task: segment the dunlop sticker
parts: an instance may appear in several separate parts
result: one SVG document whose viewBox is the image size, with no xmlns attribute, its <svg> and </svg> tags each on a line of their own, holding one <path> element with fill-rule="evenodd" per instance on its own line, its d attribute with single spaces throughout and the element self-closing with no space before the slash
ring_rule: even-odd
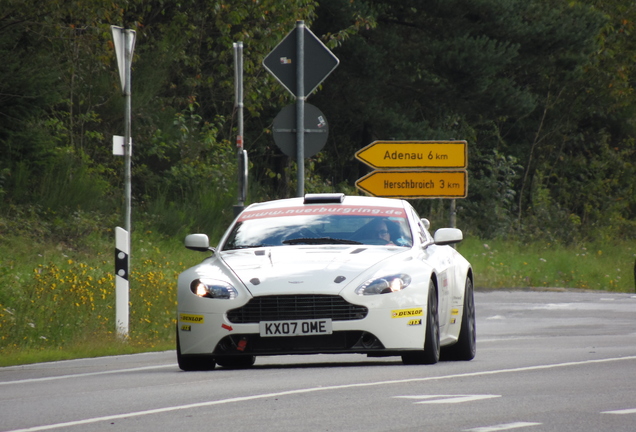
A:
<svg viewBox="0 0 636 432">
<path fill-rule="evenodd" d="M 182 314 L 181 314 L 179 318 L 180 321 L 185 322 L 200 324 L 204 323 L 204 316 L 202 315 Z"/>
<path fill-rule="evenodd" d="M 422 319 L 412 319 L 408 321 L 407 325 L 409 326 L 413 326 L 422 325 Z"/>
<path fill-rule="evenodd" d="M 407 318 L 417 316 L 422 316 L 423 314 L 423 309 L 421 308 L 414 308 L 410 309 L 406 309 L 396 310 L 391 311 L 391 314 L 392 318 Z"/>
<path fill-rule="evenodd" d="M 459 310 L 457 309 L 452 309 L 451 311 L 451 315 L 457 315 L 459 314 Z"/>
</svg>

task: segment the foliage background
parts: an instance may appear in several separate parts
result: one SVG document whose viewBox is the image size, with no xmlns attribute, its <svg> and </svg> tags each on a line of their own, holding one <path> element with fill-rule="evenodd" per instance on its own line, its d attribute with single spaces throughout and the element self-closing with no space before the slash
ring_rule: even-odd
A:
<svg viewBox="0 0 636 432">
<path fill-rule="evenodd" d="M 111 23 L 136 30 L 137 38 L 133 68 L 134 207 L 138 218 L 155 217 L 161 231 L 171 235 L 197 229 L 208 231 L 232 217 L 231 204 L 236 195 L 234 76 L 232 42 L 244 42 L 245 147 L 250 156 L 250 201 L 294 195 L 295 165 L 274 146 L 270 124 L 277 113 L 294 99 L 261 67 L 262 58 L 302 19 L 340 58 L 341 64 L 308 101 L 323 110 L 330 123 L 330 137 L 324 150 L 307 162 L 307 192 L 338 190 L 356 194 L 353 182 L 369 170 L 354 159 L 354 152 L 376 139 L 466 139 L 469 143 L 469 196 L 459 204 L 462 227 L 481 237 L 515 236 L 522 239 L 547 238 L 552 241 L 575 242 L 589 239 L 636 236 L 636 213 L 634 119 L 635 5 L 625 0 L 466 0 L 389 2 L 385 0 L 222 0 L 0 0 L 0 53 L 0 195 L 3 217 L 15 217 L 22 212 L 38 212 L 46 219 L 66 218 L 79 212 L 107 215 L 121 212 L 122 160 L 109 154 L 112 135 L 123 133 L 123 105 L 110 28 Z M 443 214 L 444 206 L 436 199 L 415 202 L 422 214 Z"/>
<path fill-rule="evenodd" d="M 162 246 L 139 256 L 136 284 L 149 288 L 145 299 L 135 298 L 137 335 L 163 340 L 171 330 L 171 295 L 158 298 L 150 287 L 159 285 L 166 294 L 187 259 L 175 259 L 172 240 L 191 232 L 206 232 L 215 240 L 233 216 L 237 190 L 236 154 L 237 112 L 234 106 L 233 41 L 244 43 L 245 147 L 250 157 L 249 202 L 295 195 L 296 165 L 275 146 L 270 128 L 277 113 L 295 100 L 262 68 L 262 60 L 301 19 L 336 54 L 341 64 L 307 100 L 326 114 L 331 132 L 324 150 L 306 161 L 306 191 L 359 193 L 353 183 L 370 169 L 353 158 L 356 151 L 375 140 L 465 139 L 469 142 L 468 198 L 458 201 L 457 224 L 475 242 L 473 260 L 490 279 L 519 280 L 519 286 L 544 285 L 556 281 L 565 286 L 590 287 L 588 276 L 613 281 L 602 286 L 626 291 L 636 236 L 636 153 L 635 130 L 636 4 L 626 0 L 153 0 L 0 0 L 0 215 L 0 322 L 5 346 L 54 343 L 40 330 L 61 317 L 49 308 L 82 308 L 84 318 L 78 323 L 65 314 L 61 329 L 85 327 L 88 334 L 109 333 L 112 258 L 102 252 L 112 246 L 112 229 L 123 222 L 123 158 L 111 156 L 112 135 L 122 135 L 124 109 L 110 25 L 134 29 L 137 35 L 132 75 L 133 197 L 133 238 Z M 413 205 L 436 226 L 448 224 L 447 200 L 414 200 Z M 605 254 L 581 253 L 574 268 L 565 270 L 566 261 L 546 258 L 545 249 L 583 251 L 587 246 Z M 479 245 L 510 241 L 520 249 L 503 249 L 522 261 L 508 264 Z M 617 268 L 606 274 L 590 264 L 615 248 L 609 259 Z M 61 346 L 76 335 L 62 331 L 55 337 Z M 63 285 L 64 301 L 52 288 Z M 163 317 L 144 328 L 151 315 Z M 32 309 L 45 298 L 47 306 Z"/>
</svg>

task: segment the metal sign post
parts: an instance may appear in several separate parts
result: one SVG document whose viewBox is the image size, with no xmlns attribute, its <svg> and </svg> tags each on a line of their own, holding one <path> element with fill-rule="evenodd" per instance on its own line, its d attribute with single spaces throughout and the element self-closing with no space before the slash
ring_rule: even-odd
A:
<svg viewBox="0 0 636 432">
<path fill-rule="evenodd" d="M 243 110 L 244 106 L 243 91 L 243 42 L 237 42 L 233 44 L 234 56 L 235 78 L 235 108 L 237 109 L 238 123 L 238 131 L 236 140 L 237 150 L 237 174 L 238 194 L 237 205 L 234 206 L 234 215 L 237 216 L 242 212 L 247 195 L 248 167 L 247 153 L 244 149 L 244 121 Z"/>
<path fill-rule="evenodd" d="M 296 97 L 296 157 L 298 168 L 298 179 L 297 196 L 304 196 L 304 183 L 305 133 L 304 124 L 306 99 L 318 86 L 338 65 L 339 61 L 323 43 L 305 26 L 304 21 L 298 20 L 295 28 L 263 59 L 263 66 L 291 93 Z"/>
<path fill-rule="evenodd" d="M 121 271 L 122 267 L 126 268 L 126 275 L 124 280 L 117 279 L 118 283 L 116 289 L 116 329 L 119 336 L 124 338 L 128 336 L 129 307 L 128 302 L 129 295 L 128 276 L 130 271 L 131 229 L 131 189 L 131 156 L 132 152 L 131 139 L 131 67 L 136 35 L 135 31 L 115 26 L 111 26 L 119 71 L 125 103 L 125 133 L 123 143 L 125 172 L 124 177 L 125 187 L 125 236 L 120 232 L 121 228 L 117 227 L 116 232 L 116 257 L 125 250 L 122 257 L 126 262 L 122 263 L 116 258 L 116 274 Z M 125 245 L 120 244 L 125 241 Z"/>
<path fill-rule="evenodd" d="M 297 59 L 296 78 L 297 90 L 296 115 L 297 171 L 297 196 L 301 198 L 304 194 L 304 113 L 304 106 L 306 97 L 304 94 L 304 21 L 297 21 L 296 25 L 297 41 L 296 47 L 297 51 Z"/>
</svg>

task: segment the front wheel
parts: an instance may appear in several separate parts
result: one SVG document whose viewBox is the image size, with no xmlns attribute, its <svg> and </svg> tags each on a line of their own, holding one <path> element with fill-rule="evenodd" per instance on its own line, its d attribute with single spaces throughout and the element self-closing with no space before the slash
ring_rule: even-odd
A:
<svg viewBox="0 0 636 432">
<path fill-rule="evenodd" d="M 431 280 L 429 284 L 426 320 L 425 342 L 423 351 L 410 352 L 402 355 L 402 360 L 404 364 L 412 365 L 413 364 L 434 364 L 438 362 L 440 357 L 439 315 L 438 314 L 438 298 L 435 283 Z"/>
<path fill-rule="evenodd" d="M 458 341 L 453 345 L 449 347 L 445 347 L 442 351 L 442 360 L 451 360 L 468 361 L 473 359 L 476 354 L 476 325 L 473 283 L 471 279 L 467 277 L 466 281 L 462 319 Z"/>
<path fill-rule="evenodd" d="M 177 357 L 178 365 L 181 370 L 186 371 L 203 371 L 212 370 L 215 368 L 216 364 L 213 357 L 205 355 L 183 355 L 181 352 L 179 337 L 179 330 L 177 329 L 176 345 Z"/>
</svg>

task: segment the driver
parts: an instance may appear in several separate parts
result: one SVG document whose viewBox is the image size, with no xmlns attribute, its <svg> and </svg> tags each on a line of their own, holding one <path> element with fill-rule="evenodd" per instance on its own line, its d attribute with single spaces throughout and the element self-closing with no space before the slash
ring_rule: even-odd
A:
<svg viewBox="0 0 636 432">
<path fill-rule="evenodd" d="M 375 236 L 386 243 L 388 245 L 395 245 L 391 240 L 390 233 L 388 229 L 387 225 L 385 221 L 380 219 L 374 222 L 371 226 L 371 231 L 373 234 Z"/>
</svg>

